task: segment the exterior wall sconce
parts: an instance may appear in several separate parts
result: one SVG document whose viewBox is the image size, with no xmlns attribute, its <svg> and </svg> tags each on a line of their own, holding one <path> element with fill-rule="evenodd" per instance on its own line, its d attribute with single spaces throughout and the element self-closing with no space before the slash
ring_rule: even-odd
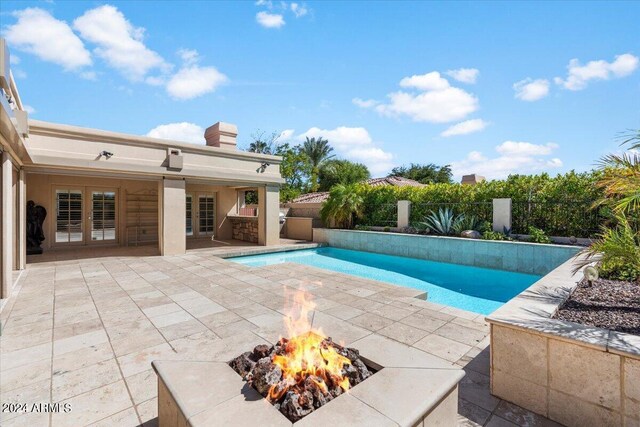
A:
<svg viewBox="0 0 640 427">
<path fill-rule="evenodd" d="M 259 173 L 264 173 L 267 167 L 270 166 L 270 163 L 264 162 L 262 162 L 260 167 L 256 170 Z"/>
<path fill-rule="evenodd" d="M 113 153 L 105 150 L 100 153 L 101 158 L 102 157 L 105 157 L 107 159 L 111 158 L 113 155 Z"/>
</svg>

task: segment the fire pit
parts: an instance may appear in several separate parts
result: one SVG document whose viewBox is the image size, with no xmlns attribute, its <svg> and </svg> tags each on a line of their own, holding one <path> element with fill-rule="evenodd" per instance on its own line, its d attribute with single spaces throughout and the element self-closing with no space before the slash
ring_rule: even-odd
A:
<svg viewBox="0 0 640 427">
<path fill-rule="evenodd" d="M 359 353 L 356 349 L 344 347 L 334 343 L 330 338 L 325 338 L 312 332 L 289 339 L 281 338 L 275 346 L 257 345 L 252 352 L 245 352 L 228 363 L 244 379 L 291 421 L 295 422 L 342 394 L 371 376 L 373 372 L 361 359 Z"/>
<path fill-rule="evenodd" d="M 423 425 L 455 426 L 457 422 L 457 387 L 464 374 L 460 368 L 429 354 L 373 333 L 344 346 L 340 340 L 339 325 L 333 333 L 339 345 L 318 328 L 313 328 L 314 304 L 300 292 L 295 298 L 296 314 L 282 317 L 288 334 L 271 345 L 266 345 L 260 337 L 248 332 L 219 341 L 219 348 L 225 349 L 216 355 L 202 354 L 203 361 L 154 361 L 152 365 L 158 376 L 158 414 L 160 427 L 241 426 L 324 426 L 328 424 L 355 426 L 408 426 Z"/>
</svg>

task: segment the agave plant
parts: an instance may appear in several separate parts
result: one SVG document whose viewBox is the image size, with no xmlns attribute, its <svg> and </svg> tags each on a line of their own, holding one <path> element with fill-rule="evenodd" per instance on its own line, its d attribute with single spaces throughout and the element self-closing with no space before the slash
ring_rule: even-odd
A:
<svg viewBox="0 0 640 427">
<path fill-rule="evenodd" d="M 450 208 L 441 208 L 436 212 L 431 212 L 421 224 L 432 233 L 440 235 L 451 235 L 456 233 L 456 229 L 461 225 L 459 225 L 464 219 L 464 215 L 462 214 L 456 216 Z"/>
<path fill-rule="evenodd" d="M 631 280 L 640 284 L 640 230 L 635 229 L 624 215 L 617 215 L 617 224 L 614 228 L 604 227 L 596 240 L 576 256 L 577 261 L 574 273 L 588 265 L 594 263 L 604 277 L 619 280 Z"/>
</svg>

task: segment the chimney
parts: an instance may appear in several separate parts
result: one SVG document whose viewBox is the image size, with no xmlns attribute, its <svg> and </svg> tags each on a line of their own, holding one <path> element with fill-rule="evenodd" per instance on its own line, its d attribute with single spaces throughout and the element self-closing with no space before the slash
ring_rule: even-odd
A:
<svg viewBox="0 0 640 427">
<path fill-rule="evenodd" d="M 237 127 L 233 124 L 221 122 L 218 122 L 206 129 L 204 136 L 206 141 L 206 145 L 216 147 L 227 149 L 236 149 Z"/>
</svg>

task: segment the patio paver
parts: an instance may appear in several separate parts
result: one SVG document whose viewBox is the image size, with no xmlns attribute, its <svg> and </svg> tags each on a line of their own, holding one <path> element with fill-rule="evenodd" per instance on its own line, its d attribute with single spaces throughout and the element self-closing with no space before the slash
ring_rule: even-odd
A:
<svg viewBox="0 0 640 427">
<path fill-rule="evenodd" d="M 181 256 L 161 257 L 141 249 L 131 256 L 121 252 L 109 257 L 90 259 L 51 256 L 51 261 L 30 264 L 19 280 L 19 290 L 0 315 L 3 325 L 0 347 L 1 366 L 0 385 L 2 401 L 33 402 L 67 402 L 73 406 L 71 412 L 50 414 L 0 414 L 1 425 L 157 425 L 156 377 L 151 368 L 151 360 L 199 360 L 226 361 L 260 343 L 274 343 L 285 329 L 283 321 L 289 299 L 301 287 L 317 304 L 309 318 L 327 334 L 347 344 L 375 345 L 376 340 L 390 340 L 413 347 L 417 365 L 424 358 L 464 367 L 467 374 L 460 385 L 459 424 L 468 426 L 487 425 L 556 425 L 549 420 L 489 395 L 488 328 L 480 315 L 413 298 L 419 291 L 295 264 L 251 268 L 220 258 L 221 250 L 198 249 Z"/>
</svg>

